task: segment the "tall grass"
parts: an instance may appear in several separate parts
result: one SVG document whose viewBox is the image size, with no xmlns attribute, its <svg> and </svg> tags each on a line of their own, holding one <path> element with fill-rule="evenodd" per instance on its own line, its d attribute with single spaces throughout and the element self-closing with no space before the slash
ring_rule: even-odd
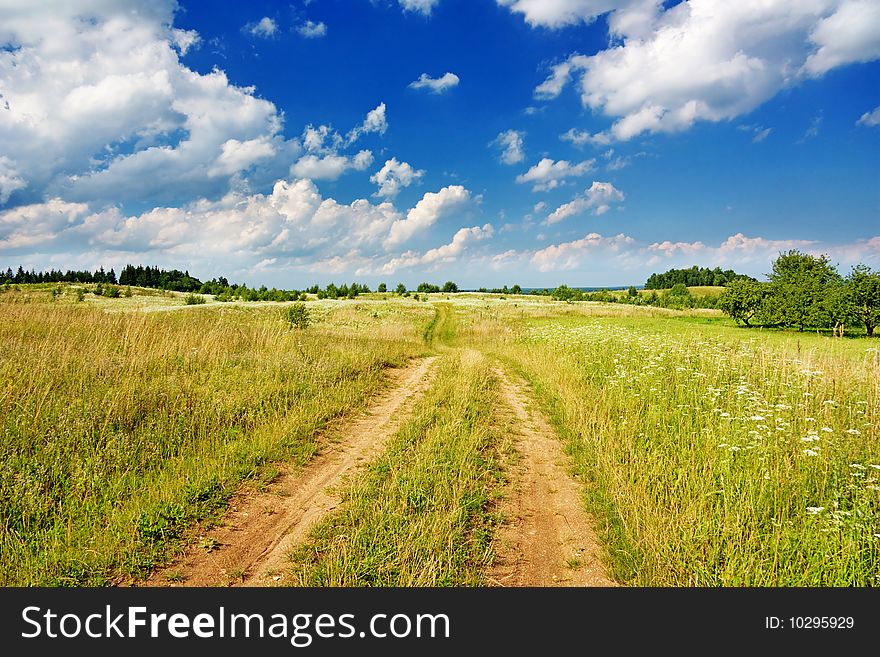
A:
<svg viewBox="0 0 880 657">
<path fill-rule="evenodd" d="M 91 304 L 51 302 L 47 293 L 9 291 L 0 298 L 0 482 L 0 585 L 94 585 L 144 573 L 167 557 L 189 524 L 217 512 L 240 479 L 258 475 L 263 464 L 276 459 L 307 459 L 314 450 L 314 432 L 328 421 L 363 404 L 384 381 L 383 370 L 425 350 L 421 341 L 422 317 L 402 307 L 380 321 L 365 311 L 344 307 L 345 319 L 358 315 L 362 329 L 352 330 L 327 310 L 322 323 L 302 331 L 290 330 L 275 308 L 194 308 L 182 313 L 103 312 Z"/>
<path fill-rule="evenodd" d="M 588 485 L 589 509 L 598 515 L 615 577 L 632 585 L 861 586 L 880 584 L 880 430 L 880 374 L 875 341 L 768 334 L 663 320 L 571 319 L 564 321 L 534 321 L 507 325 L 508 340 L 496 348 L 532 381 Z"/>
<path fill-rule="evenodd" d="M 304 586 L 443 586 L 482 584 L 482 573 L 492 559 L 492 535 L 498 519 L 492 508 L 501 488 L 500 455 L 504 433 L 493 421 L 497 382 L 490 375 L 486 360 L 474 351 L 443 356 L 434 387 L 418 403 L 412 418 L 394 436 L 386 453 L 378 459 L 346 489 L 341 510 L 327 519 L 314 531 L 310 540 L 291 555 L 294 580 Z"/>
</svg>

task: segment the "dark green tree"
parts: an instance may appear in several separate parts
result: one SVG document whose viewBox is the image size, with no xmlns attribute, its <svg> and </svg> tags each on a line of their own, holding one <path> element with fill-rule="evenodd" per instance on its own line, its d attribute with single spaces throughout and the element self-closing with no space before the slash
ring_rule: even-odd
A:
<svg viewBox="0 0 880 657">
<path fill-rule="evenodd" d="M 785 326 L 797 326 L 800 332 L 807 326 L 827 326 L 832 320 L 828 301 L 833 285 L 839 284 L 840 276 L 825 255 L 817 257 L 795 250 L 791 250 L 782 254 L 774 261 L 772 273 L 768 274 L 772 293 L 772 305 Z"/>
<path fill-rule="evenodd" d="M 765 283 L 745 278 L 739 278 L 729 282 L 722 293 L 719 303 L 720 309 L 739 323 L 750 326 L 750 321 L 763 310 L 770 291 L 769 286 Z"/>
<path fill-rule="evenodd" d="M 874 330 L 880 321 L 880 273 L 863 264 L 856 265 L 846 278 L 846 284 L 847 296 L 850 303 L 850 312 L 855 321 L 865 326 L 868 337 L 873 336 Z"/>
</svg>

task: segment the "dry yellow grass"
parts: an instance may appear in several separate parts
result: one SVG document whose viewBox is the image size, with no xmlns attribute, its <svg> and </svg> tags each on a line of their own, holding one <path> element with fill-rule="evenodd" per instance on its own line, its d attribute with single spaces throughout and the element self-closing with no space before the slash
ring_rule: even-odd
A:
<svg viewBox="0 0 880 657">
<path fill-rule="evenodd" d="M 421 332 L 428 309 L 396 305 L 380 318 L 345 301 L 319 314 L 311 329 L 293 330 L 281 320 L 278 306 L 189 307 L 185 312 L 103 312 L 106 304 L 139 309 L 137 298 L 107 300 L 107 304 L 73 303 L 66 294 L 52 304 L 45 290 L 0 294 L 0 340 L 4 346 L 0 367 L 0 542 L 0 584 L 96 584 L 143 571 L 162 559 L 188 524 L 217 510 L 240 478 L 257 476 L 263 464 L 282 458 L 308 459 L 314 449 L 313 434 L 318 426 L 361 405 L 383 383 L 383 369 L 424 351 Z"/>
</svg>

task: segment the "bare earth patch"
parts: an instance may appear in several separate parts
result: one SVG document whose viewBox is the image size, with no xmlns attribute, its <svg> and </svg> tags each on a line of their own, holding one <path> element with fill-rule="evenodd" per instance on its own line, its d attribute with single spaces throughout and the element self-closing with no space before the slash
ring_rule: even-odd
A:
<svg viewBox="0 0 880 657">
<path fill-rule="evenodd" d="M 517 431 L 515 446 L 521 457 L 520 462 L 510 466 L 511 494 L 501 507 L 509 521 L 501 530 L 498 537 L 498 557 L 488 577 L 490 583 L 500 586 L 617 586 L 608 576 L 600 559 L 601 549 L 583 505 L 579 487 L 566 470 L 567 458 L 558 439 L 544 416 L 537 409 L 531 408 L 525 385 L 498 369 L 496 373 L 501 384 L 502 398 L 513 414 Z"/>
<path fill-rule="evenodd" d="M 158 571 L 145 583 L 149 586 L 169 586 L 173 580 L 183 586 L 268 586 L 285 584 L 286 554 L 298 543 L 305 539 L 310 529 L 340 502 L 337 490 L 347 475 L 379 454 L 389 439 L 405 419 L 407 402 L 427 389 L 434 370 L 430 367 L 437 358 L 431 357 L 411 362 L 410 366 L 392 372 L 394 384 L 366 413 L 343 424 L 322 441 L 322 453 L 311 460 L 305 468 L 282 467 L 280 475 L 262 492 L 244 486 L 234 497 L 224 520 L 195 545 L 190 547 L 177 562 Z"/>
</svg>

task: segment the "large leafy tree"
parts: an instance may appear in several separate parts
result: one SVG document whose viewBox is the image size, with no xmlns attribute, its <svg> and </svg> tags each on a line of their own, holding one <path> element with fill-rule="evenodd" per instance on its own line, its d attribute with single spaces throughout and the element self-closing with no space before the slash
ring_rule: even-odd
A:
<svg viewBox="0 0 880 657">
<path fill-rule="evenodd" d="M 750 326 L 750 322 L 763 308 L 769 293 L 769 288 L 767 284 L 748 278 L 738 278 L 728 282 L 719 302 L 720 309 L 739 323 Z"/>
<path fill-rule="evenodd" d="M 880 272 L 871 270 L 868 266 L 861 264 L 854 267 L 846 279 L 846 287 L 852 315 L 859 323 L 864 324 L 868 337 L 872 336 L 875 328 L 880 322 Z"/>
<path fill-rule="evenodd" d="M 818 326 L 827 325 L 831 321 L 830 294 L 834 286 L 839 285 L 840 277 L 835 268 L 824 255 L 818 257 L 795 250 L 782 253 L 773 263 L 773 270 L 768 276 L 772 291 L 774 308 L 779 314 L 782 323 L 788 326 L 797 326 L 801 332 L 807 326 Z"/>
</svg>

